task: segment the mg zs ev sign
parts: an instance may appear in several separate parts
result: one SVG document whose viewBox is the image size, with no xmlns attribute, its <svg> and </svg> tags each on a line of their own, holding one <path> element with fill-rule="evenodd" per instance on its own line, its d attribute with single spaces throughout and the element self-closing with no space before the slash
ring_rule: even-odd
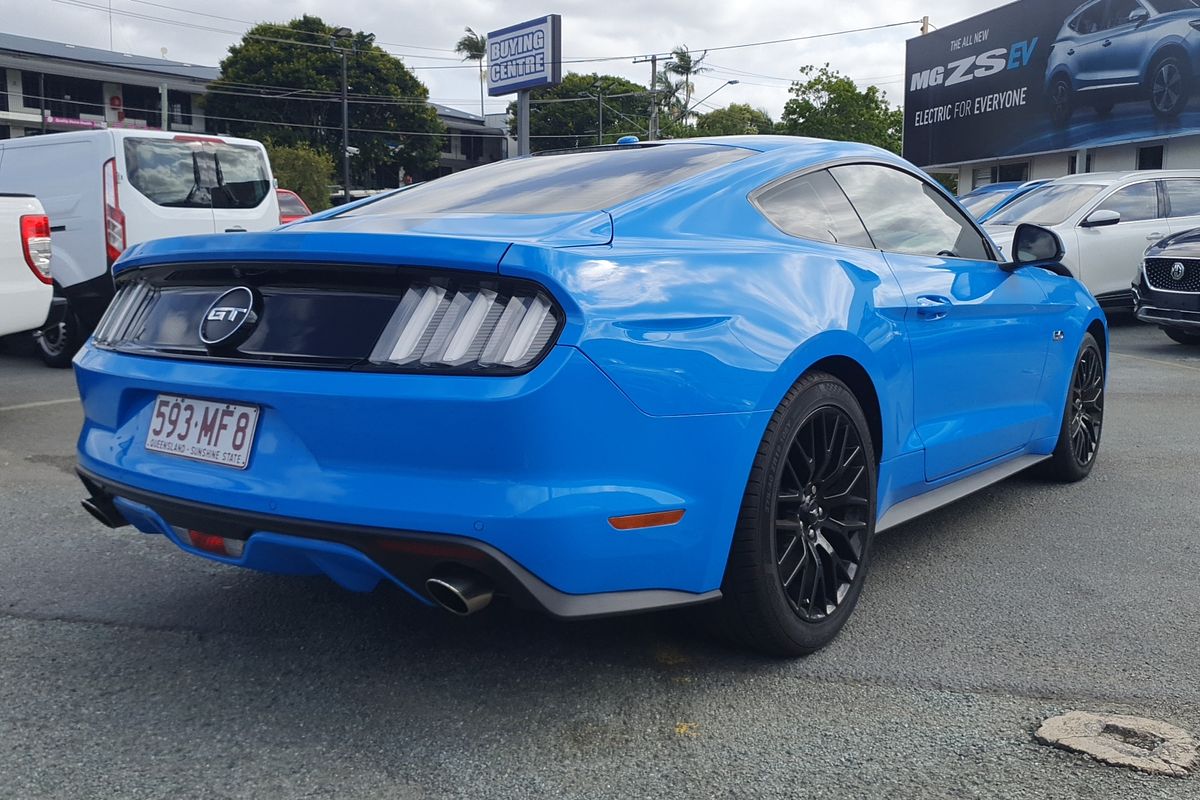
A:
<svg viewBox="0 0 1200 800">
<path fill-rule="evenodd" d="M 237 287 L 227 291 L 218 297 L 208 308 L 204 314 L 199 327 L 199 339 L 211 350 L 235 348 L 245 342 L 258 324 L 261 303 L 256 293 L 248 287 Z"/>
</svg>

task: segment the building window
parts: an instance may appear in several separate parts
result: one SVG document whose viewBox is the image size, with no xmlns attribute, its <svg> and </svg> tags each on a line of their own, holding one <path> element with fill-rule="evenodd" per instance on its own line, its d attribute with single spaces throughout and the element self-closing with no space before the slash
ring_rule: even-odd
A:
<svg viewBox="0 0 1200 800">
<path fill-rule="evenodd" d="M 11 130 L 10 126 L 6 125 L 0 125 L 0 140 L 8 139 L 11 138 Z"/>
<path fill-rule="evenodd" d="M 1029 162 L 1019 162 L 999 165 L 996 170 L 996 175 L 995 182 L 1026 182 L 1029 178 Z"/>
<path fill-rule="evenodd" d="M 1164 161 L 1164 145 L 1156 145 L 1154 146 L 1141 147 L 1138 149 L 1137 162 L 1137 170 L 1149 170 L 1162 169 Z"/>
<path fill-rule="evenodd" d="M 122 110 L 126 120 L 144 121 L 148 128 L 161 128 L 161 98 L 160 91 L 155 87 L 128 85 L 122 85 Z"/>
<path fill-rule="evenodd" d="M 192 126 L 192 97 L 190 93 L 174 90 L 168 90 L 168 105 L 171 123 L 175 125 Z"/>
<path fill-rule="evenodd" d="M 453 152 L 453 136 L 449 135 L 445 135 L 442 140 L 442 152 L 449 154 Z"/>
<path fill-rule="evenodd" d="M 977 168 L 972 171 L 972 190 L 995 182 L 992 176 L 992 168 L 987 167 L 983 168 Z"/>
<path fill-rule="evenodd" d="M 104 116 L 103 82 L 50 74 L 22 71 L 22 86 L 23 102 L 26 108 L 37 109 L 41 107 L 44 86 L 44 102 L 48 116 L 77 119 L 83 115 Z"/>
</svg>

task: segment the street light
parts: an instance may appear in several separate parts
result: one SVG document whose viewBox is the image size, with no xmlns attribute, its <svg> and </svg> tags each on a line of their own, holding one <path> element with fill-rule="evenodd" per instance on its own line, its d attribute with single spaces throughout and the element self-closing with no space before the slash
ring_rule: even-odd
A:
<svg viewBox="0 0 1200 800">
<path fill-rule="evenodd" d="M 340 53 L 341 59 L 341 94 L 342 116 L 342 153 L 343 203 L 348 203 L 350 199 L 350 151 L 348 121 L 348 100 L 347 59 L 348 49 L 344 46 L 338 48 L 337 43 L 349 39 L 353 36 L 352 30 L 346 27 L 340 27 L 333 30 L 331 35 L 330 48 Z"/>
<path fill-rule="evenodd" d="M 727 81 L 719 86 L 702 99 L 698 101 L 688 108 L 683 111 L 677 121 L 684 121 L 692 111 L 727 86 L 740 83 L 738 79 L 733 79 Z"/>
</svg>

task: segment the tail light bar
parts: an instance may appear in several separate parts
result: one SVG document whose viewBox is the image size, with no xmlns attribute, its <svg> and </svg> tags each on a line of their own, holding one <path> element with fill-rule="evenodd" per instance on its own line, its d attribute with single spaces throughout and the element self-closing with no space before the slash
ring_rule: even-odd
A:
<svg viewBox="0 0 1200 800">
<path fill-rule="evenodd" d="M 109 159 L 103 164 L 104 208 L 104 220 L 106 253 L 107 261 L 110 268 L 126 248 L 126 234 L 125 217 L 120 207 L 117 167 L 115 159 Z"/>
<path fill-rule="evenodd" d="M 23 215 L 19 219 L 22 248 L 25 261 L 35 276 L 43 283 L 52 284 L 51 270 L 52 250 L 49 218 L 45 215 Z"/>
<path fill-rule="evenodd" d="M 415 282 L 405 293 L 369 358 L 371 363 L 417 370 L 507 374 L 523 372 L 539 361 L 552 345 L 562 319 L 561 313 L 545 292 L 533 285 L 499 283 L 447 285 L 430 282 Z"/>
</svg>

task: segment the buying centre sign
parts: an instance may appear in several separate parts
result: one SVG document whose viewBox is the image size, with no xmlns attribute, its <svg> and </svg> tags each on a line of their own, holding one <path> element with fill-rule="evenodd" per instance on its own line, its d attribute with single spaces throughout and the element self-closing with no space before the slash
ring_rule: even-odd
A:
<svg viewBox="0 0 1200 800">
<path fill-rule="evenodd" d="M 488 94 L 493 97 L 536 88 L 561 84 L 561 16 L 549 15 L 487 33 L 488 83 Z"/>
</svg>

